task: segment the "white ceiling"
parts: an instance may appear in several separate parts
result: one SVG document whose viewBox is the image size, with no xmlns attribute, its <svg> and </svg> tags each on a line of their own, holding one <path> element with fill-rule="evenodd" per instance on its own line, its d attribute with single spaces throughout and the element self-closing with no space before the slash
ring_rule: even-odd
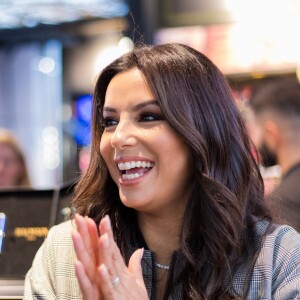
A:
<svg viewBox="0 0 300 300">
<path fill-rule="evenodd" d="M 30 28 L 42 24 L 52 25 L 57 24 L 95 18 L 112 18 L 125 16 L 128 12 L 128 5 L 126 4 L 126 0 L 48 0 L 0 0 L 0 29 Z"/>
</svg>

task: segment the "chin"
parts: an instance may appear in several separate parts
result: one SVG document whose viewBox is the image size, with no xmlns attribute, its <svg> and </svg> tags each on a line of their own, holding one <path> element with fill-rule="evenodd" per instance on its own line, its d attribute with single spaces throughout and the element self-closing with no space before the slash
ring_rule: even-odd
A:
<svg viewBox="0 0 300 300">
<path fill-rule="evenodd" d="M 143 196 L 141 196 L 135 195 L 130 197 L 129 195 L 120 194 L 120 199 L 124 206 L 137 210 L 142 210 L 142 208 L 145 204 L 145 200 Z"/>
</svg>

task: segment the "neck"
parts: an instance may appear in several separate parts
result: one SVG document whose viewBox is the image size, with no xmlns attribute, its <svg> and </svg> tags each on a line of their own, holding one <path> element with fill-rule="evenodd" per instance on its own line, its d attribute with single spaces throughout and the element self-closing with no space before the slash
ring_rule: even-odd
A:
<svg viewBox="0 0 300 300">
<path fill-rule="evenodd" d="M 170 260 L 173 252 L 179 248 L 179 238 L 180 228 L 182 217 L 176 216 L 172 217 L 160 216 L 155 216 L 142 213 L 138 213 L 138 221 L 140 229 L 147 244 L 150 250 L 154 252 L 157 260 L 160 264 L 169 265 Z"/>
</svg>

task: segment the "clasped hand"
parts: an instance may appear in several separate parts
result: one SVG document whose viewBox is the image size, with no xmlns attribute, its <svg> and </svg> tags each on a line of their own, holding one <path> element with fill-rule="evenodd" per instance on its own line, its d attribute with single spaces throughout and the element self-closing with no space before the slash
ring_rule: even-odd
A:
<svg viewBox="0 0 300 300">
<path fill-rule="evenodd" d="M 116 243 L 114 240 L 109 217 L 105 216 L 100 222 L 99 226 L 100 238 L 98 235 L 97 227 L 94 221 L 87 217 L 83 217 L 77 214 L 75 217 L 75 221 L 77 229 L 73 231 L 72 235 L 75 251 L 77 255 L 77 259 L 75 263 L 75 269 L 82 295 L 84 300 L 140 300 L 149 299 L 146 290 L 143 278 L 141 266 L 141 260 L 143 253 L 143 249 L 136 250 L 132 255 L 129 262 L 128 267 L 125 265 L 124 260 Z"/>
</svg>

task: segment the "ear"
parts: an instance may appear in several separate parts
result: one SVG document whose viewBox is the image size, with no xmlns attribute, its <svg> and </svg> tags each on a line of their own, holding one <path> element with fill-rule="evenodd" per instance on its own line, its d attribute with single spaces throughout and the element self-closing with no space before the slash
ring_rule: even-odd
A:
<svg viewBox="0 0 300 300">
<path fill-rule="evenodd" d="M 277 148 L 281 145 L 282 137 L 282 133 L 280 132 L 284 129 L 280 129 L 280 126 L 276 123 L 273 121 L 266 121 L 264 125 L 264 138 L 266 143 L 270 150 L 277 152 Z"/>
</svg>

